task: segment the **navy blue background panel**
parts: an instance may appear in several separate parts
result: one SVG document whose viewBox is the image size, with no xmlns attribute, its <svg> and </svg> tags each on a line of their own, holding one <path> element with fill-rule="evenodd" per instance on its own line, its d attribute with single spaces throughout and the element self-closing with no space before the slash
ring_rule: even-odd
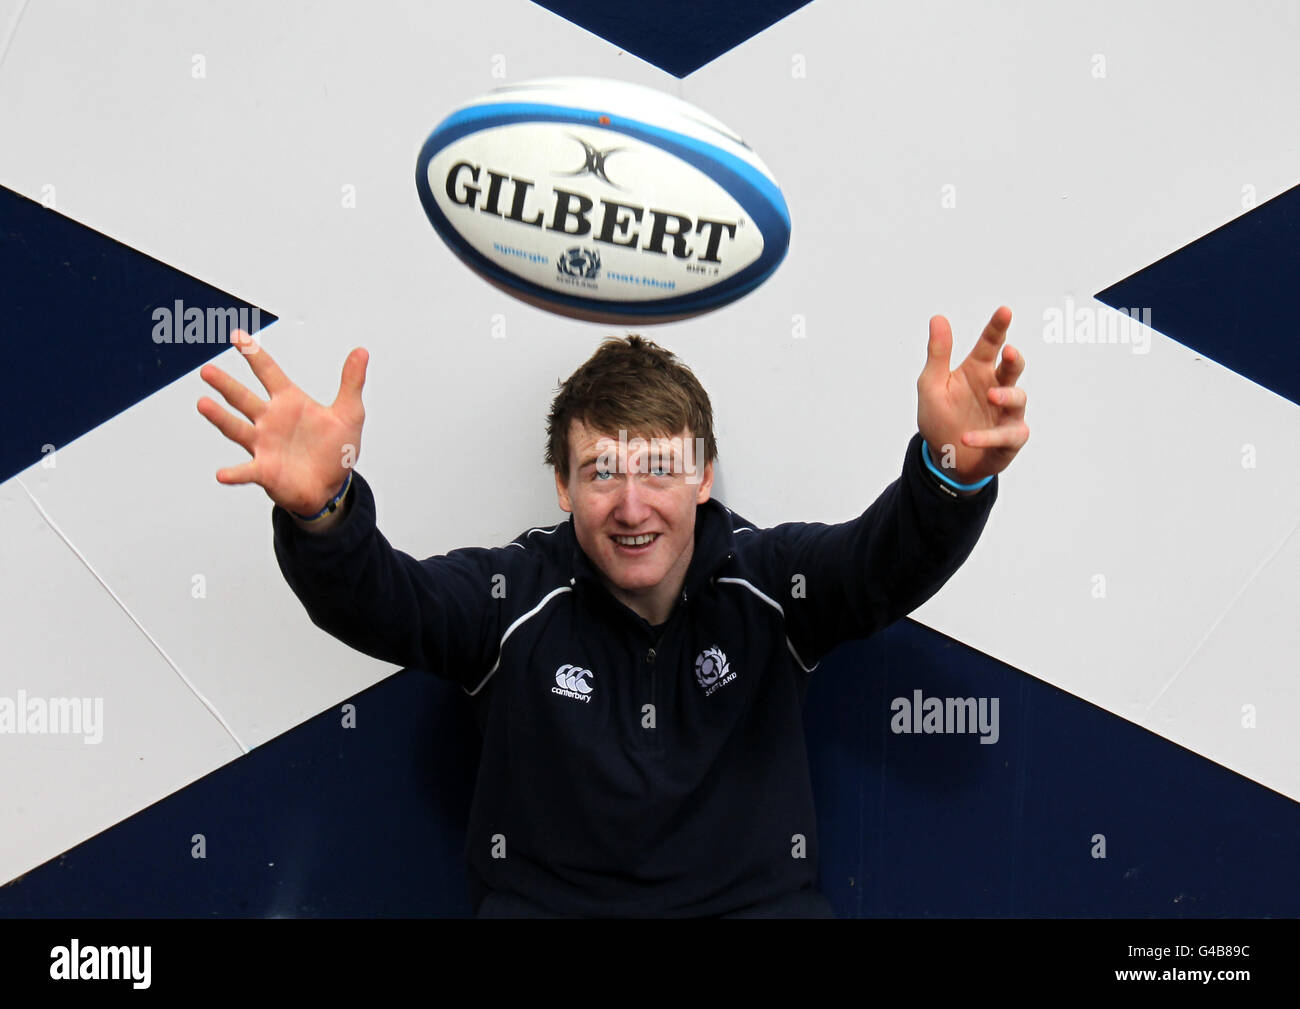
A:
<svg viewBox="0 0 1300 1009">
<path fill-rule="evenodd" d="M 461 689 L 427 674 L 408 669 L 349 699 L 355 706 L 355 728 L 344 728 L 342 706 L 329 710 L 0 888 L 0 916 L 71 917 L 469 917 L 463 854 L 466 825 L 479 748 L 478 732 Z M 203 834 L 206 858 L 192 858 L 193 836 Z"/>
<path fill-rule="evenodd" d="M 1300 830 L 1300 805 L 1168 741 L 918 624 L 905 619 L 871 639 L 844 646 L 823 660 L 812 678 L 805 719 L 818 818 L 822 888 L 841 917 L 1013 916 L 1252 917 L 1300 915 L 1300 877 L 1276 869 L 1291 864 Z M 469 703 L 458 688 L 426 673 L 408 669 L 355 696 L 356 728 L 343 728 L 341 708 L 331 709 L 0 889 L 0 915 L 20 917 L 469 917 L 463 848 L 480 740 Z M 901 735 L 891 731 L 891 701 L 920 689 L 924 697 L 998 697 L 998 741 L 984 745 L 977 733 Z M 195 833 L 206 837 L 206 860 L 190 857 Z M 1095 833 L 1106 838 L 1106 858 L 1093 858 Z"/>
<path fill-rule="evenodd" d="M 206 325 L 208 309 L 236 309 L 252 334 L 277 319 L 274 315 L 237 298 L 0 186 L 0 316 L 3 320 L 6 370 L 19 380 L 10 383 L 0 411 L 5 437 L 0 443 L 0 480 L 5 480 L 42 459 L 42 445 L 51 444 L 57 450 L 228 349 L 228 343 L 155 343 L 155 309 L 200 309 Z M 172 332 L 173 340 L 181 339 L 183 332 Z"/>
<path fill-rule="evenodd" d="M 606 0 L 533 0 L 538 4 L 669 73 L 682 78 L 807 4 L 811 0 L 747 0 L 739 4 L 733 0 L 659 0 L 653 3 L 635 4 L 611 3 Z"/>
<path fill-rule="evenodd" d="M 1095 295 L 1099 300 L 1115 309 L 1149 308 L 1152 328 L 1284 397 L 1300 405 L 1300 340 L 1296 340 L 1293 324 L 1296 294 L 1300 287 L 1300 186 L 1295 187 Z"/>
<path fill-rule="evenodd" d="M 1291 858 L 1300 832 L 1300 805 L 1169 741 L 917 623 L 904 619 L 869 640 L 843 646 L 818 669 L 810 686 L 806 719 L 822 842 L 821 885 L 844 916 L 1053 916 L 1168 917 L 1300 915 L 1300 877 L 1277 870 Z M 890 729 L 891 701 L 920 689 L 924 697 L 998 698 L 998 742 L 984 745 L 976 734 L 896 734 Z M 1093 858 L 1095 834 L 1105 836 L 1105 858 Z"/>
</svg>

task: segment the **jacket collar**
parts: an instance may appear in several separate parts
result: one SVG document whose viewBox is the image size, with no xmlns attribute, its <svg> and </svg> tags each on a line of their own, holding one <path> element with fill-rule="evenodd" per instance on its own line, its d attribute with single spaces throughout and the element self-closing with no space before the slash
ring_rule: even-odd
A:
<svg viewBox="0 0 1300 1009">
<path fill-rule="evenodd" d="M 744 522 L 713 497 L 696 508 L 693 554 L 683 586 L 686 596 L 693 594 L 706 582 L 733 556 L 735 527 Z M 574 583 L 587 582 L 606 590 L 599 571 L 578 543 L 572 514 L 567 523 Z"/>
</svg>

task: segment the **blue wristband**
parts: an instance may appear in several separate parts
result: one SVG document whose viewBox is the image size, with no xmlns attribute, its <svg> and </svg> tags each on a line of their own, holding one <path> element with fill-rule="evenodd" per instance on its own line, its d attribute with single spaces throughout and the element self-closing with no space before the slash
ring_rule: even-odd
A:
<svg viewBox="0 0 1300 1009">
<path fill-rule="evenodd" d="M 349 470 L 344 482 L 337 494 L 317 513 L 311 516 L 302 515 L 295 512 L 290 512 L 296 517 L 303 521 L 314 521 L 326 515 L 335 511 L 339 503 L 345 496 L 350 486 L 353 472 Z"/>
<path fill-rule="evenodd" d="M 923 438 L 922 445 L 923 462 L 929 471 L 949 486 L 961 491 L 975 491 L 984 487 L 993 479 L 992 475 L 972 484 L 961 484 L 944 475 L 933 463 L 930 457 L 927 443 Z"/>
</svg>

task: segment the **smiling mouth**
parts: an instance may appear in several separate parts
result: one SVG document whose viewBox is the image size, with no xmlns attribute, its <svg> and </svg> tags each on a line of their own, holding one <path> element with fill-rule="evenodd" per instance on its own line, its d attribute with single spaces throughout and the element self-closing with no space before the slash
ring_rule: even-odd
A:
<svg viewBox="0 0 1300 1009">
<path fill-rule="evenodd" d="M 626 549 L 638 549 L 647 547 L 655 542 L 661 534 L 657 533 L 650 533 L 637 536 L 620 536 L 616 535 L 611 537 L 617 545 Z"/>
</svg>

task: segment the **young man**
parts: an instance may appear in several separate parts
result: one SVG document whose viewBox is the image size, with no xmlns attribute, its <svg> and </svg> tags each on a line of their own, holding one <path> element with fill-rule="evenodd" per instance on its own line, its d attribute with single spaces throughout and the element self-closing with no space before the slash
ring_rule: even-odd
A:
<svg viewBox="0 0 1300 1009">
<path fill-rule="evenodd" d="M 1004 342 L 1011 312 L 1001 307 L 960 369 L 950 373 L 951 329 L 943 317 L 931 319 L 928 361 L 918 381 L 918 430 L 907 446 L 901 474 L 858 519 L 838 524 L 791 522 L 761 531 L 711 497 L 715 448 L 710 401 L 697 380 L 671 353 L 640 337 L 610 338 L 564 383 L 550 410 L 547 457 L 568 522 L 527 531 L 502 548 L 462 548 L 421 561 L 392 547 L 378 530 L 373 491 L 351 465 L 359 454 L 366 352 L 358 347 L 346 361 L 339 395 L 328 409 L 307 398 L 245 333 L 238 335 L 253 371 L 272 397 L 265 402 L 210 364 L 199 373 L 252 422 L 241 421 L 205 397 L 198 410 L 254 459 L 216 474 L 220 483 L 259 483 L 272 499 L 275 551 L 282 573 L 316 625 L 369 656 L 453 678 L 472 701 L 485 740 L 466 837 L 471 899 L 481 917 L 528 915 L 622 916 L 833 915 L 817 886 L 817 831 L 802 725 L 802 700 L 819 659 L 843 641 L 869 636 L 916 608 L 944 584 L 973 549 L 997 495 L 996 479 L 1027 439 L 1022 356 Z"/>
</svg>

